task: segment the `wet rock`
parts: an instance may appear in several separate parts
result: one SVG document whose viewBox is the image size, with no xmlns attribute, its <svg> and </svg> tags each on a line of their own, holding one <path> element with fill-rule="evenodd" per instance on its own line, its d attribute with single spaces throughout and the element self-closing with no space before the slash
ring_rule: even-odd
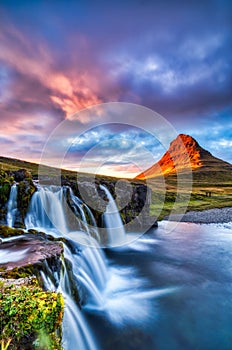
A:
<svg viewBox="0 0 232 350">
<path fill-rule="evenodd" d="M 39 271 L 46 269 L 46 266 L 49 265 L 50 269 L 59 273 L 61 268 L 61 263 L 60 258 L 63 253 L 63 247 L 62 243 L 56 242 L 52 242 L 38 234 L 39 235 L 32 234 L 28 234 L 11 241 L 2 242 L 0 246 L 0 276 L 6 278 L 24 278 L 29 276 L 36 275 L 40 280 L 40 275 Z"/>
<path fill-rule="evenodd" d="M 30 202 L 32 196 L 36 190 L 36 188 L 31 178 L 27 178 L 18 183 L 18 198 L 17 196 L 18 209 L 15 221 L 15 227 L 18 228 L 25 228 L 24 221 Z"/>
</svg>

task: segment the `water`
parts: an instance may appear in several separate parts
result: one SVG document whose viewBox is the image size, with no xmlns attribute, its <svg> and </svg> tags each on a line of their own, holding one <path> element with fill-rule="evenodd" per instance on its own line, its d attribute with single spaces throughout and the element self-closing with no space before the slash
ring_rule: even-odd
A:
<svg viewBox="0 0 232 350">
<path fill-rule="evenodd" d="M 69 224 L 67 215 L 66 200 L 66 196 L 67 188 L 50 186 L 48 187 L 39 187 L 32 197 L 25 223 L 27 228 L 36 228 L 45 232 L 58 236 L 63 233 L 72 247 L 72 253 L 66 244 L 64 244 L 64 257 L 71 263 L 72 267 L 74 283 L 78 283 L 83 303 L 86 298 L 96 306 L 103 303 L 101 293 L 105 286 L 107 279 L 107 266 L 103 254 L 99 248 L 98 242 L 91 236 L 83 207 L 83 203 L 73 193 L 70 188 L 70 196 L 76 209 L 75 213 L 79 213 L 81 222 L 79 226 L 86 228 L 86 231 L 73 231 L 69 232 Z M 58 291 L 62 292 L 65 300 L 65 308 L 63 324 L 63 337 L 65 349 L 69 350 L 79 348 L 83 350 L 97 350 L 98 346 L 91 331 L 72 294 L 71 285 L 65 264 L 63 264 L 63 272 L 59 284 Z M 55 290 L 56 288 L 50 277 L 51 273 L 47 267 L 47 273 L 41 272 L 45 287 L 50 290 Z M 90 209 L 85 208 L 96 231 L 97 230 L 95 221 L 90 213 Z M 78 241 L 81 241 L 85 247 L 81 247 L 76 241 L 78 235 Z"/>
<path fill-rule="evenodd" d="M 87 205 L 81 201 L 78 197 L 74 195 L 73 191 L 70 187 L 69 189 L 70 193 L 70 198 L 72 205 L 72 207 L 76 215 L 79 219 L 79 224 L 80 222 L 79 228 L 84 230 L 88 235 L 94 235 L 96 239 L 100 242 L 100 236 L 98 232 L 96 221 L 91 211 Z M 87 219 L 89 219 L 89 223 L 88 221 Z"/>
<path fill-rule="evenodd" d="M 131 284 L 130 292 L 131 298 L 122 298 L 121 303 L 117 303 L 117 310 L 123 311 L 124 317 L 120 318 L 108 318 L 111 322 L 104 326 L 104 330 L 97 326 L 101 317 L 95 313 L 95 320 L 90 316 L 89 321 L 93 326 L 98 327 L 101 349 L 105 350 L 112 349 L 128 350 L 132 349 L 153 350 L 184 350 L 188 349 L 211 350 L 231 350 L 232 338 L 231 326 L 232 320 L 232 229 L 221 224 L 220 230 L 217 225 L 201 225 L 180 223 L 170 232 L 173 223 L 167 224 L 161 223 L 159 228 L 152 231 L 129 246 L 108 252 L 109 265 L 114 266 L 117 270 L 134 269 L 134 273 L 128 274 L 127 284 Z M 132 308 L 133 299 L 139 294 L 137 301 Z M 111 301 L 114 303 L 118 296 Z"/>
<path fill-rule="evenodd" d="M 70 281 L 65 264 L 58 288 L 63 294 L 65 299 L 65 310 L 63 328 L 64 350 L 114 350 L 184 350 L 188 349 L 209 350 L 231 350 L 232 338 L 231 326 L 232 322 L 232 246 L 231 225 L 203 225 L 161 222 L 158 228 L 152 230 L 133 243 L 112 249 L 101 250 L 96 240 L 83 231 L 66 233 L 70 240 L 69 245 L 65 245 L 65 257 L 72 265 L 73 277 Z M 40 229 L 55 234 L 64 226 L 68 230 L 67 217 L 62 205 L 57 207 L 59 218 L 54 215 L 57 224 L 52 226 L 41 207 L 41 197 L 34 194 L 27 219 L 31 226 L 39 225 Z M 62 203 L 62 193 L 53 189 L 46 189 L 54 194 L 42 193 L 47 201 L 48 208 L 53 214 L 52 207 Z M 72 282 L 77 284 L 81 299 L 81 310 L 71 294 Z M 48 289 L 56 289 L 48 273 L 42 276 Z M 118 241 L 108 222 L 110 242 Z M 117 211 L 108 217 L 110 222 L 113 216 L 117 220 Z M 82 244 L 73 239 L 77 233 Z M 108 199 L 112 200 L 107 192 Z"/>
<path fill-rule="evenodd" d="M 29 208 L 27 215 L 25 219 L 25 224 L 27 228 L 51 229 L 53 228 L 61 233 L 66 234 L 68 230 L 64 209 L 63 210 L 64 203 L 63 192 L 62 188 L 54 186 L 48 187 L 38 187 L 37 191 L 32 196 Z"/>
<path fill-rule="evenodd" d="M 7 226 L 12 227 L 14 227 L 15 219 L 17 211 L 17 200 L 18 188 L 16 184 L 13 184 L 11 187 L 11 189 L 9 199 L 7 205 Z"/>
<path fill-rule="evenodd" d="M 124 227 L 122 220 L 118 211 L 118 209 L 113 197 L 107 187 L 100 185 L 100 188 L 105 191 L 106 194 L 109 201 L 106 207 L 106 210 L 103 216 L 104 223 L 107 230 L 108 242 L 108 246 L 115 246 L 122 245 L 126 240 L 126 235 Z"/>
</svg>

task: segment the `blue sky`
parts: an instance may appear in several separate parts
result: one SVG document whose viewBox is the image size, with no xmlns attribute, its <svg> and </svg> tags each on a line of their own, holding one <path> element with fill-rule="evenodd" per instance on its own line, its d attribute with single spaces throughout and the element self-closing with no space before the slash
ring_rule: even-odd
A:
<svg viewBox="0 0 232 350">
<path fill-rule="evenodd" d="M 231 69 L 232 65 L 231 15 L 232 5 L 230 0 L 190 1 L 151 1 L 147 0 L 109 1 L 13 1 L 0 1 L 0 81 L 1 155 L 36 161 L 40 160 L 44 144 L 55 127 L 65 120 L 69 120 L 77 110 L 100 103 L 119 101 L 140 104 L 157 112 L 170 122 L 178 133 L 187 133 L 196 138 L 202 146 L 217 156 L 232 163 L 232 101 L 231 97 L 232 85 Z M 139 172 L 135 165 L 141 163 L 140 168 L 151 166 L 149 157 L 141 157 L 136 147 L 141 146 L 153 153 L 155 161 L 165 151 L 151 135 L 132 128 L 109 130 L 108 126 L 101 126 L 94 131 L 88 131 L 75 146 L 76 157 L 70 167 L 74 168 L 79 166 L 81 159 L 85 157 L 85 169 L 90 169 L 96 160 L 106 162 L 103 172 L 121 176 Z M 95 151 L 84 157 L 93 147 Z M 96 115 L 96 124 L 101 119 Z M 79 123 L 87 123 L 84 119 Z M 154 125 L 149 125 L 152 131 Z"/>
</svg>

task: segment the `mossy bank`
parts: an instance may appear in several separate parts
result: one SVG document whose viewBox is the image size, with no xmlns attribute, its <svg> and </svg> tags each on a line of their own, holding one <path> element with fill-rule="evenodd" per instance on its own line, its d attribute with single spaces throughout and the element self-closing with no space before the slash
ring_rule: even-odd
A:
<svg viewBox="0 0 232 350">
<path fill-rule="evenodd" d="M 0 226 L 0 235 L 1 239 L 0 250 L 0 257 L 3 252 L 0 267 L 0 340 L 4 344 L 10 341 L 8 349 L 15 350 L 31 350 L 38 349 L 43 350 L 47 349 L 62 350 L 62 321 L 64 309 L 64 301 L 62 295 L 53 291 L 48 291 L 43 288 L 43 282 L 41 278 L 41 272 L 49 266 L 49 270 L 60 274 L 61 270 L 61 260 L 63 256 L 63 245 L 59 242 L 51 241 L 48 236 L 42 233 L 31 232 L 27 234 L 21 230 Z M 9 258 L 4 260 L 4 252 L 7 250 Z M 15 237 L 13 241 L 7 241 L 3 238 Z M 11 262 L 10 256 L 17 256 L 17 262 L 14 258 Z M 25 250 L 27 254 L 22 254 Z"/>
</svg>

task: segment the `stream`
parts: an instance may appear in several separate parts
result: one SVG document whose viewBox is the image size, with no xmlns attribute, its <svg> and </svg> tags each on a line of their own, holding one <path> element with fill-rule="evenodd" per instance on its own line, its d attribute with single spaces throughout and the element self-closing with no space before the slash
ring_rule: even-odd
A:
<svg viewBox="0 0 232 350">
<path fill-rule="evenodd" d="M 67 218 L 63 209 L 64 191 L 59 188 L 41 188 L 33 195 L 26 219 L 27 228 L 36 228 L 58 237 L 65 231 L 72 247 L 65 245 L 65 257 L 72 265 L 73 274 L 81 299 L 81 310 L 77 305 L 71 293 L 71 286 L 65 265 L 57 288 L 48 276 L 42 276 L 47 289 L 56 289 L 62 292 L 65 300 L 65 311 L 63 325 L 63 340 L 65 350 L 183 350 L 232 350 L 232 342 L 232 224 L 214 224 L 202 225 L 161 221 L 158 228 L 152 229 L 132 243 L 114 248 L 101 249 L 97 239 L 90 237 L 84 226 L 79 225 L 78 231 L 69 232 Z M 78 214 L 83 216 L 83 212 L 79 209 L 80 200 L 74 199 Z M 111 212 L 110 219 L 105 217 L 105 222 L 115 221 Z M 134 235 L 120 231 L 120 235 Z M 113 231 L 109 229 L 111 242 Z M 74 239 L 77 234 L 79 238 L 78 242 Z M 13 211 L 16 205 L 11 205 Z M 13 216 L 8 215 L 11 221 Z"/>
</svg>

